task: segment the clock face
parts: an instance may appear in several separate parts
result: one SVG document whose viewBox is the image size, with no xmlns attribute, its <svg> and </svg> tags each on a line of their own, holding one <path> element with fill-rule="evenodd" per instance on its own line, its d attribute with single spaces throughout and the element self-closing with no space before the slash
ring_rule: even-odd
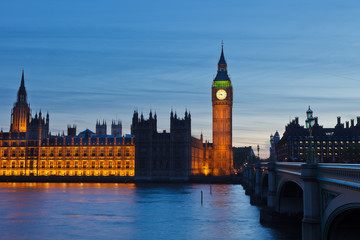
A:
<svg viewBox="0 0 360 240">
<path fill-rule="evenodd" d="M 222 100 L 224 100 L 227 96 L 227 94 L 225 90 L 221 89 L 217 91 L 216 94 L 217 99 Z"/>
</svg>

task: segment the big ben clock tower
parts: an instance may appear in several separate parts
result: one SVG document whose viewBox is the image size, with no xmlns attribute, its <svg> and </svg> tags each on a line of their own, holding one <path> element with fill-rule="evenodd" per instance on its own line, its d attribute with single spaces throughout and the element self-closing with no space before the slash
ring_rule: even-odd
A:
<svg viewBox="0 0 360 240">
<path fill-rule="evenodd" d="M 231 174 L 232 170 L 233 155 L 232 150 L 232 114 L 233 94 L 233 90 L 230 79 L 227 73 L 227 64 L 225 60 L 222 45 L 222 49 L 220 59 L 218 63 L 218 71 L 212 85 L 212 96 L 213 118 L 213 162 L 212 167 L 214 176 L 226 176 Z"/>
</svg>

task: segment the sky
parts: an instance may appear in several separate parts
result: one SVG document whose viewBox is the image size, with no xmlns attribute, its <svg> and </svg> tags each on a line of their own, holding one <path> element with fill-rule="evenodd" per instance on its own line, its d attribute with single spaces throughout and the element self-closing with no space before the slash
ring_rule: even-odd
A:
<svg viewBox="0 0 360 240">
<path fill-rule="evenodd" d="M 65 131 L 68 124 L 76 124 L 78 132 L 88 128 L 94 132 L 96 120 L 105 120 L 109 125 L 114 118 L 123 122 L 123 133 L 130 133 L 130 123 L 134 109 L 148 117 L 150 109 L 158 115 L 158 131 L 169 130 L 171 109 L 177 112 L 178 116 L 183 116 L 186 109 L 192 114 L 192 135 L 198 138 L 202 132 L 205 139 L 212 141 L 212 120 L 211 85 L 216 73 L 222 42 L 234 93 L 233 114 L 233 146 L 260 146 L 260 156 L 264 158 L 269 155 L 269 137 L 277 130 L 282 135 L 289 120 L 298 116 L 301 123 L 305 122 L 305 113 L 309 105 L 319 119 L 319 124 L 329 128 L 335 126 L 337 116 L 341 116 L 343 122 L 360 116 L 360 2 L 356 0 L 339 1 L 329 0 L 260 1 L 232 0 L 223 1 L 199 0 L 165 1 L 79 0 L 49 1 L 1 0 L 0 8 L 0 128 L 8 132 L 10 125 L 10 115 L 20 83 L 22 68 L 25 72 L 25 83 L 33 116 L 39 110 L 50 113 L 50 131 L 54 134 Z"/>
</svg>

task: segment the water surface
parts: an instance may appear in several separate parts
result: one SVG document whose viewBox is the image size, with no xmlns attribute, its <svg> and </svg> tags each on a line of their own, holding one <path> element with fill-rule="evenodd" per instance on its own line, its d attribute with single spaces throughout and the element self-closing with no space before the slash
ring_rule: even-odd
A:
<svg viewBox="0 0 360 240">
<path fill-rule="evenodd" d="M 299 233 L 286 228 L 278 229 L 264 227 L 259 222 L 259 208 L 249 204 L 249 199 L 240 185 L 212 185 L 212 195 L 210 191 L 210 185 L 200 184 L 112 184 L 52 183 L 0 183 L 0 225 L 1 239 L 164 239 L 274 239 L 278 240 L 300 238 Z M 204 194 L 203 205 L 201 205 L 201 190 Z"/>
</svg>

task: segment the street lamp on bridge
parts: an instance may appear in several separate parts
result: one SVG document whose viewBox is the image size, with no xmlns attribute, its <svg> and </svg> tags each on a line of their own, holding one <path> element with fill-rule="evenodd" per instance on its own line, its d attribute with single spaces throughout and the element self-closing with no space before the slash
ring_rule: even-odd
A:
<svg viewBox="0 0 360 240">
<path fill-rule="evenodd" d="M 309 108 L 306 113 L 307 114 L 306 125 L 306 126 L 309 130 L 309 153 L 307 157 L 306 162 L 310 164 L 314 164 L 315 163 L 315 159 L 313 146 L 313 142 L 312 129 L 315 124 L 315 119 L 312 114 L 313 114 L 313 112 L 310 108 L 310 105 Z"/>
</svg>

